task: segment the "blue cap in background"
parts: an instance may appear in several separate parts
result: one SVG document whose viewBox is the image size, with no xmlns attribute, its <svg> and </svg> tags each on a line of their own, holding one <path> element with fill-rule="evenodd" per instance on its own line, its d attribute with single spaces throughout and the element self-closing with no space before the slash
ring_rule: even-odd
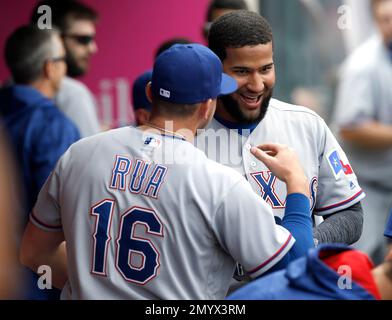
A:
<svg viewBox="0 0 392 320">
<path fill-rule="evenodd" d="M 152 70 L 148 70 L 139 76 L 135 81 L 133 85 L 132 93 L 133 97 L 133 105 L 135 110 L 138 109 L 142 108 L 151 111 L 152 107 L 152 105 L 148 99 L 147 98 L 145 91 L 146 86 L 151 80 L 152 74 Z"/>
</svg>

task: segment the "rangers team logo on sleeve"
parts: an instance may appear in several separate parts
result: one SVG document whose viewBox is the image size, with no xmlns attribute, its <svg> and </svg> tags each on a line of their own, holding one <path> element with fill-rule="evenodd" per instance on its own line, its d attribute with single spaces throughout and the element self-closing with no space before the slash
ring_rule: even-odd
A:
<svg viewBox="0 0 392 320">
<path fill-rule="evenodd" d="M 354 173 L 351 166 L 350 165 L 347 160 L 344 162 L 341 157 L 338 151 L 334 150 L 329 153 L 327 157 L 328 161 L 336 180 L 338 180 L 343 172 L 346 175 L 351 175 Z"/>
</svg>

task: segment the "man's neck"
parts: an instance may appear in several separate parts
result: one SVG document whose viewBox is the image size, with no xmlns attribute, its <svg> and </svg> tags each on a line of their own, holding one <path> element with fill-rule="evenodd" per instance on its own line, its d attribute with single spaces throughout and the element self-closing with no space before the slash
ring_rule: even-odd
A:
<svg viewBox="0 0 392 320">
<path fill-rule="evenodd" d="M 176 120 L 171 120 L 160 117 L 152 117 L 148 123 L 141 127 L 142 130 L 150 130 L 152 129 L 157 130 L 166 135 L 171 135 L 183 138 L 189 142 L 193 142 L 196 133 L 197 127 L 196 123 L 195 125 L 192 121 Z"/>
<path fill-rule="evenodd" d="M 55 93 L 50 85 L 47 81 L 43 80 L 37 80 L 30 85 L 41 93 L 41 94 L 50 99 L 54 98 L 55 94 Z"/>
<path fill-rule="evenodd" d="M 223 102 L 219 99 L 218 98 L 217 106 L 215 114 L 216 115 L 220 118 L 224 120 L 234 124 L 238 122 L 238 121 L 229 114 L 223 105 Z"/>
</svg>

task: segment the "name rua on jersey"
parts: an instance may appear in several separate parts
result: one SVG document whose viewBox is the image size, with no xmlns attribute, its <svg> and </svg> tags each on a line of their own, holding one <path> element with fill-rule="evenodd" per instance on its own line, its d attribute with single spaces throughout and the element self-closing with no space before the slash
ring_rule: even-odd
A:
<svg viewBox="0 0 392 320">
<path fill-rule="evenodd" d="M 128 191 L 134 194 L 140 194 L 157 199 L 159 194 L 160 189 L 165 179 L 164 179 L 168 170 L 165 166 L 158 164 L 154 165 L 141 159 L 131 159 L 130 157 L 117 155 L 114 164 L 111 177 L 109 184 L 109 188 L 124 191 Z"/>
</svg>

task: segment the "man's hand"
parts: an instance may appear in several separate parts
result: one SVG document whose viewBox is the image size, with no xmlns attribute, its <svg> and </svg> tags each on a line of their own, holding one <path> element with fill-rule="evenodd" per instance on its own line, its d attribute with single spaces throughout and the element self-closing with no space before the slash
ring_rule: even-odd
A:
<svg viewBox="0 0 392 320">
<path fill-rule="evenodd" d="M 265 164 L 277 178 L 286 183 L 287 189 L 287 194 L 300 193 L 310 197 L 310 192 L 309 183 L 307 178 L 296 154 L 293 149 L 292 149 L 287 146 L 279 144 L 264 144 L 257 147 L 252 147 L 251 152 L 254 156 Z"/>
</svg>

